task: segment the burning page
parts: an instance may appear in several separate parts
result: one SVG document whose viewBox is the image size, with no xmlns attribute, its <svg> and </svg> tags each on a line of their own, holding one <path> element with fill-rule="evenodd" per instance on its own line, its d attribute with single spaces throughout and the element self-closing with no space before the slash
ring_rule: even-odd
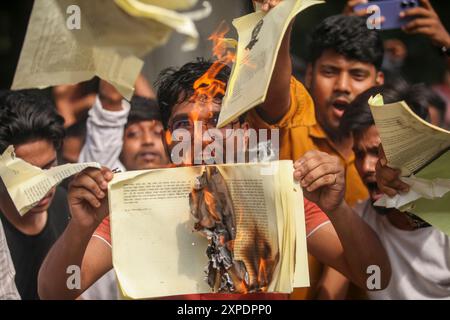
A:
<svg viewBox="0 0 450 320">
<path fill-rule="evenodd" d="M 278 261 L 278 254 L 274 255 L 269 241 L 265 240 L 257 225 L 254 225 L 252 244 L 246 246 L 244 258 L 240 260 L 235 259 L 234 250 L 235 243 L 239 241 L 236 237 L 240 220 L 236 221 L 237 215 L 233 207 L 233 202 L 224 178 L 218 169 L 214 166 L 207 166 L 201 176 L 197 177 L 192 191 L 189 196 L 191 215 L 195 223 L 193 228 L 207 237 L 208 245 L 206 252 L 209 261 L 205 269 L 207 282 L 213 292 L 228 293 L 241 293 L 267 291 L 270 282 L 276 265 Z"/>
</svg>

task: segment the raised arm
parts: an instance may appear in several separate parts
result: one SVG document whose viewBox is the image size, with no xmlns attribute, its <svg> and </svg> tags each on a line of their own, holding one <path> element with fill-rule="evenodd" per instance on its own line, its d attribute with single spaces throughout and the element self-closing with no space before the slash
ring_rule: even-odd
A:
<svg viewBox="0 0 450 320">
<path fill-rule="evenodd" d="M 119 159 L 120 154 L 122 149 L 124 129 L 127 122 L 127 118 L 130 110 L 130 105 L 122 97 L 113 86 L 102 80 L 100 84 L 99 92 L 94 105 L 89 112 L 89 116 L 87 122 L 87 133 L 86 140 L 79 157 L 79 162 L 86 162 L 95 161 L 111 168 L 115 168 L 124 169 Z"/>
<path fill-rule="evenodd" d="M 290 83 L 292 71 L 292 64 L 290 54 L 290 40 L 293 24 L 292 20 L 283 38 L 274 69 L 265 102 L 257 108 L 257 112 L 263 120 L 270 124 L 275 123 L 278 121 L 288 112 L 290 104 Z M 271 9 L 283 0 L 258 0 L 254 2 L 259 2 L 263 4 L 261 10 L 266 11 Z"/>
<path fill-rule="evenodd" d="M 390 263 L 386 252 L 376 233 L 347 204 L 344 200 L 345 184 L 345 171 L 338 158 L 319 151 L 309 151 L 302 158 L 295 162 L 294 178 L 299 181 L 304 190 L 304 195 L 310 200 L 316 203 L 329 217 L 331 224 L 324 225 L 308 238 L 308 251 L 320 261 L 334 268 L 347 277 L 358 286 L 367 290 L 368 270 L 369 265 L 379 267 L 381 274 L 380 285 L 382 289 L 388 285 L 391 273 Z"/>
</svg>

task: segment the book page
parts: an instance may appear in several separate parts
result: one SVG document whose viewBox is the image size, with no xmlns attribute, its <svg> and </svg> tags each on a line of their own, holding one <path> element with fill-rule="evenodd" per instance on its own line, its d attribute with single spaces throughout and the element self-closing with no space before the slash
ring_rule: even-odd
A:
<svg viewBox="0 0 450 320">
<path fill-rule="evenodd" d="M 0 176 L 4 187 L 7 191 L 7 194 L 2 194 L 2 202 L 7 202 L 12 201 L 14 205 L 4 204 L 3 206 L 10 209 L 15 207 L 18 213 L 22 216 L 32 208 L 54 187 L 65 179 L 89 167 L 102 168 L 98 163 L 85 163 L 69 164 L 53 167 L 47 170 L 43 170 L 26 162 L 15 156 L 13 146 L 9 146 L 0 157 Z"/>
<path fill-rule="evenodd" d="M 323 3 L 323 1 L 307 0 L 284 0 L 267 13 L 259 11 L 247 15 L 234 20 L 233 23 L 238 33 L 239 39 L 236 60 L 234 64 L 223 102 L 218 124 L 218 128 L 224 126 L 245 112 L 263 102 L 265 99 L 278 53 L 283 37 L 291 20 L 300 12 L 313 5 Z"/>
<path fill-rule="evenodd" d="M 375 122 L 381 138 L 383 148 L 390 166 L 401 169 L 403 176 L 408 176 L 416 172 L 428 164 L 437 157 L 450 148 L 450 132 L 430 124 L 418 117 L 407 105 L 404 101 L 390 104 L 382 104 L 382 101 L 375 102 L 372 98 L 369 103 Z"/>
<path fill-rule="evenodd" d="M 42 88 L 62 84 L 72 84 L 88 80 L 96 75 L 114 85 L 125 98 L 130 100 L 134 90 L 134 84 L 144 62 L 140 58 L 157 46 L 163 45 L 168 39 L 173 29 L 188 36 L 187 49 L 194 47 L 198 39 L 198 35 L 194 25 L 190 19 L 173 11 L 146 4 L 136 0 L 36 0 L 34 4 L 12 87 L 13 90 L 32 88 Z M 68 22 L 70 15 L 66 12 L 71 5 L 79 7 L 80 28 L 68 28 Z"/>
<path fill-rule="evenodd" d="M 448 235 L 450 235 L 450 216 L 449 212 L 450 204 L 450 151 L 448 151 L 416 174 L 407 178 L 402 178 L 410 187 L 410 191 L 405 194 L 397 195 L 392 199 L 387 197 L 383 206 L 397 207 L 400 211 L 405 211 L 413 213 Z"/>
<path fill-rule="evenodd" d="M 270 283 L 272 282 L 275 269 L 281 259 L 278 245 L 279 239 L 276 207 L 275 202 L 276 192 L 274 183 L 275 175 L 261 175 L 261 171 L 262 165 L 243 165 L 239 166 L 222 166 L 218 168 L 225 179 L 232 199 L 237 221 L 237 232 L 234 247 L 234 259 L 245 262 L 249 276 L 250 287 L 260 285 L 269 287 Z"/>
<path fill-rule="evenodd" d="M 109 192 L 111 227 L 113 255 L 113 265 L 124 294 L 128 297 L 136 299 L 194 293 L 206 293 L 210 290 L 204 279 L 204 268 L 208 262 L 205 253 L 207 239 L 197 233 L 193 232 L 193 224 L 190 218 L 189 196 L 195 177 L 201 174 L 201 167 L 185 167 L 166 170 L 160 170 L 148 171 L 134 178 L 115 183 L 114 179 L 110 184 Z M 120 173 L 114 177 L 120 177 Z"/>
</svg>

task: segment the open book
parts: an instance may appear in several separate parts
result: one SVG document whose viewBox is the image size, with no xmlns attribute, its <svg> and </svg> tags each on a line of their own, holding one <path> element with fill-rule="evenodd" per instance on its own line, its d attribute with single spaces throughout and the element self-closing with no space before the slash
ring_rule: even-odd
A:
<svg viewBox="0 0 450 320">
<path fill-rule="evenodd" d="M 415 114 L 404 101 L 384 105 L 381 94 L 369 99 L 369 103 L 389 166 L 400 169 L 403 176 L 402 180 L 410 186 L 410 191 L 405 194 L 399 194 L 392 198 L 385 196 L 378 200 L 375 205 L 395 208 L 413 213 L 450 235 L 450 132 L 426 122 Z"/>
<path fill-rule="evenodd" d="M 269 292 L 292 292 L 293 287 L 309 286 L 309 280 L 302 189 L 293 182 L 292 161 L 280 161 L 272 176 L 263 173 L 272 164 L 232 164 L 135 171 L 116 174 L 109 186 L 109 192 L 113 263 L 123 295 L 137 299 L 188 294 L 219 292 L 226 293 Z"/>
<path fill-rule="evenodd" d="M 416 173 L 441 155 L 450 150 L 450 131 L 440 128 L 429 123 L 422 119 L 414 113 L 404 101 L 390 104 L 384 104 L 381 94 L 369 99 L 369 105 L 382 141 L 383 148 L 390 166 L 396 168 L 401 169 L 403 177 Z"/>
<path fill-rule="evenodd" d="M 22 216 L 35 206 L 39 201 L 43 199 L 50 190 L 65 179 L 80 172 L 86 168 L 90 167 L 101 168 L 99 164 L 94 162 L 90 163 L 85 163 L 67 164 L 53 167 L 47 170 L 44 170 L 29 163 L 15 156 L 14 150 L 14 146 L 9 146 L 0 157 L 0 211 L 16 212 Z"/>
<path fill-rule="evenodd" d="M 233 24 L 237 30 L 239 39 L 236 60 L 227 87 L 217 127 L 222 127 L 235 119 L 242 114 L 265 101 L 266 96 L 282 40 L 290 22 L 300 12 L 315 4 L 325 3 L 324 1 L 312 0 L 283 0 L 274 8 L 267 13 L 258 11 L 233 20 Z"/>
</svg>

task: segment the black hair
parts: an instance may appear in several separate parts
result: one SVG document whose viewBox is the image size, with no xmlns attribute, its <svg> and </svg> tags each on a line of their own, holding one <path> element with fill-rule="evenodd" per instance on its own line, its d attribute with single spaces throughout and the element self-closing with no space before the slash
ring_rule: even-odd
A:
<svg viewBox="0 0 450 320">
<path fill-rule="evenodd" d="M 158 104 L 156 100 L 134 95 L 130 102 L 130 110 L 127 121 L 127 126 L 136 122 L 143 121 L 154 120 L 161 121 L 161 117 L 160 110 Z"/>
<path fill-rule="evenodd" d="M 418 86 L 412 86 L 403 90 L 384 85 L 373 87 L 365 91 L 356 97 L 347 107 L 342 117 L 340 124 L 340 129 L 343 134 L 354 133 L 360 132 L 375 124 L 368 102 L 369 98 L 378 94 L 382 94 L 384 103 L 387 104 L 404 100 L 412 110 L 414 112 L 423 119 L 426 119 L 428 115 L 428 105 L 424 101 L 421 96 L 414 96 L 411 94 Z"/>
<path fill-rule="evenodd" d="M 310 44 L 310 62 L 315 63 L 326 49 L 331 49 L 347 58 L 367 63 L 373 64 L 377 70 L 380 70 L 383 61 L 384 49 L 382 39 L 377 31 L 368 29 L 366 23 L 366 17 L 335 15 L 325 19 L 315 27 L 311 35 Z"/>
<path fill-rule="evenodd" d="M 193 86 L 196 80 L 206 73 L 213 63 L 210 61 L 198 57 L 195 61 L 187 63 L 180 68 L 168 68 L 163 70 L 160 74 L 155 84 L 157 91 L 157 99 L 160 107 L 162 120 L 164 127 L 167 128 L 169 119 L 174 105 L 185 101 L 192 97 L 195 92 Z M 231 72 L 230 67 L 225 64 L 215 78 L 220 81 L 227 83 Z M 216 97 L 215 98 L 221 99 L 224 97 Z"/>
<path fill-rule="evenodd" d="M 64 120 L 57 112 L 51 100 L 39 90 L 32 90 L 12 91 L 6 90 L 0 93 L 0 152 L 2 152 L 10 145 L 17 145 L 41 139 L 52 142 L 56 150 L 60 148 L 65 135 L 64 124 Z"/>
<path fill-rule="evenodd" d="M 431 105 L 432 106 L 439 110 L 440 117 L 440 121 L 444 121 L 442 120 L 445 119 L 446 109 L 446 104 L 444 100 L 436 93 L 432 89 L 428 87 L 424 84 L 415 84 L 409 88 L 405 95 L 404 99 L 412 109 L 413 108 L 416 110 L 425 110 L 426 113 Z M 426 114 L 425 117 L 419 114 L 422 118 L 426 118 Z"/>
<path fill-rule="evenodd" d="M 374 86 L 358 95 L 347 107 L 340 121 L 340 128 L 341 132 L 347 134 L 351 132 L 360 132 L 375 124 L 368 102 L 369 98 L 378 94 L 382 94 L 384 103 L 392 103 L 400 100 L 400 94 L 396 90 L 386 86 Z"/>
</svg>

